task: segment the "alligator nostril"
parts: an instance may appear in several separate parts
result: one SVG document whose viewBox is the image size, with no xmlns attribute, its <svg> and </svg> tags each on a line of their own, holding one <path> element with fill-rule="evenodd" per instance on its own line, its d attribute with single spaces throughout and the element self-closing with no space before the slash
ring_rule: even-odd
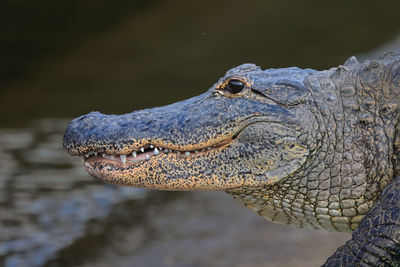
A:
<svg viewBox="0 0 400 267">
<path fill-rule="evenodd" d="M 81 121 L 85 119 L 87 115 L 84 115 L 80 117 L 76 120 L 78 121 Z"/>
<path fill-rule="evenodd" d="M 76 121 L 80 121 L 84 120 L 88 118 L 100 117 L 102 114 L 103 116 L 103 114 L 97 111 L 93 111 L 95 112 L 91 112 L 87 114 L 83 115 L 82 116 L 77 118 Z"/>
</svg>

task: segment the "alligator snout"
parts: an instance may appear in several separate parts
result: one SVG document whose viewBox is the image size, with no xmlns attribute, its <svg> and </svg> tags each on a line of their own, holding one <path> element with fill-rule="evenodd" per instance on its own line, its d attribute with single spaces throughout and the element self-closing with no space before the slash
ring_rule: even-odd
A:
<svg viewBox="0 0 400 267">
<path fill-rule="evenodd" d="M 66 150 L 70 153 L 74 155 L 78 155 L 85 152 L 87 147 L 91 147 L 101 142 L 109 132 L 109 130 L 113 120 L 108 116 L 96 111 L 79 117 L 71 121 L 68 126 L 65 132 L 63 140 L 63 145 Z"/>
</svg>

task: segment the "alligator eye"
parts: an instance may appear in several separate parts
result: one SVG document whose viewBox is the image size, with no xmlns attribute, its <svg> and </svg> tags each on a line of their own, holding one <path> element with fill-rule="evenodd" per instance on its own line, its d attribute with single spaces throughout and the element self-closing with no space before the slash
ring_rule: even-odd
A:
<svg viewBox="0 0 400 267">
<path fill-rule="evenodd" d="M 240 92 L 244 87 L 245 86 L 243 82 L 239 80 L 235 79 L 231 79 L 227 84 L 226 89 L 231 93 L 235 94 Z"/>
</svg>

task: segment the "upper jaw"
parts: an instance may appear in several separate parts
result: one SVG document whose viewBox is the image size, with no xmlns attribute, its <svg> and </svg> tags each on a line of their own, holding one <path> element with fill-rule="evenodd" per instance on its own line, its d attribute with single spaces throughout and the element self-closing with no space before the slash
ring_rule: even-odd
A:
<svg viewBox="0 0 400 267">
<path fill-rule="evenodd" d="M 222 98 L 212 98 L 208 92 L 198 96 L 166 106 L 136 111 L 132 113 L 121 115 L 105 115 L 98 112 L 93 112 L 77 118 L 70 122 L 64 134 L 63 144 L 66 151 L 72 155 L 82 155 L 95 152 L 113 155 L 128 155 L 135 151 L 152 146 L 159 148 L 168 149 L 182 152 L 200 150 L 225 141 L 231 138 L 254 118 L 260 119 L 262 114 L 268 114 L 272 119 L 289 120 L 292 115 L 279 106 L 270 105 L 259 102 L 235 98 L 228 99 Z"/>
</svg>

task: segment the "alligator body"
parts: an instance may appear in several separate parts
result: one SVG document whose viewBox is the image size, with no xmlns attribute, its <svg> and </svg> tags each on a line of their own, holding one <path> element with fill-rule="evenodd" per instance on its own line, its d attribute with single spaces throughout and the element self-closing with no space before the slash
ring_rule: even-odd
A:
<svg viewBox="0 0 400 267">
<path fill-rule="evenodd" d="M 323 71 L 308 69 L 290 68 L 261 70 L 257 65 L 245 64 L 229 70 L 221 79 L 202 95 L 167 106 L 143 110 L 123 115 L 104 115 L 98 112 L 93 112 L 73 120 L 65 132 L 64 147 L 70 154 L 82 156 L 86 170 L 103 181 L 119 185 L 167 190 L 222 190 L 228 192 L 258 214 L 275 222 L 310 228 L 318 228 L 346 232 L 354 232 L 352 238 L 327 260 L 325 266 L 378 265 L 400 265 L 400 197 L 399 158 L 400 130 L 398 126 L 400 97 L 400 54 L 388 53 L 377 59 L 360 63 L 353 57 L 337 68 Z"/>
</svg>

